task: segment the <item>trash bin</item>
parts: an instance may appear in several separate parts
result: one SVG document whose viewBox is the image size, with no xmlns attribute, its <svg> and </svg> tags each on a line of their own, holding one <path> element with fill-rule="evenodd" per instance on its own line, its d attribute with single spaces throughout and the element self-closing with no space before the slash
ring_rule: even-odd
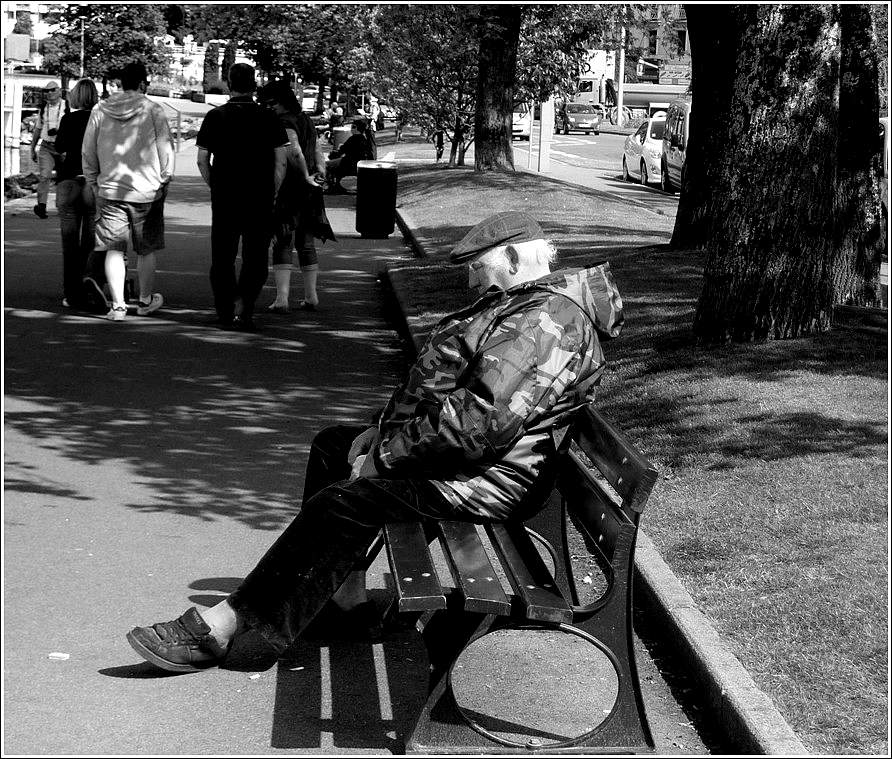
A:
<svg viewBox="0 0 892 759">
<path fill-rule="evenodd" d="M 364 238 L 381 239 L 386 238 L 394 232 L 397 189 L 397 168 L 395 163 L 366 160 L 357 163 L 356 231 Z"/>
<path fill-rule="evenodd" d="M 351 135 L 351 125 L 342 125 L 334 127 L 331 131 L 331 136 L 332 150 L 338 150 Z"/>
</svg>

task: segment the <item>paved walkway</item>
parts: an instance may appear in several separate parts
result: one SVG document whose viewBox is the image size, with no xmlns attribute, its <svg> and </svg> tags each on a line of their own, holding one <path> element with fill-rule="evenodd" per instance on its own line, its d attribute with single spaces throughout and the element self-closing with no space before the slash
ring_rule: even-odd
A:
<svg viewBox="0 0 892 759">
<path fill-rule="evenodd" d="M 258 317 L 258 334 L 225 333 L 206 324 L 213 314 L 209 284 L 208 193 L 194 169 L 194 147 L 183 150 L 167 207 L 167 250 L 160 258 L 157 284 L 168 304 L 157 314 L 119 324 L 62 309 L 58 219 L 37 220 L 28 198 L 8 205 L 4 214 L 5 481 L 4 754 L 363 754 L 396 752 L 425 686 L 426 658 L 418 637 L 409 631 L 378 646 L 304 641 L 276 663 L 255 639 L 240 644 L 224 670 L 172 678 L 139 661 L 123 637 L 129 627 L 175 617 L 190 603 L 209 606 L 233 589 L 295 512 L 311 435 L 324 424 L 368 418 L 398 381 L 404 361 L 396 335 L 388 323 L 377 275 L 387 262 L 410 254 L 398 233 L 383 241 L 361 240 L 354 230 L 353 196 L 329 198 L 329 213 L 340 243 L 321 246 L 320 312 Z M 708 753 L 653 664 L 643 655 L 640 662 L 648 709 L 660 753 Z M 369 579 L 376 599 L 383 600 L 386 569 L 378 564 Z M 570 703 L 583 696 L 562 683 L 554 698 Z M 262 304 L 273 298 L 268 286 Z"/>
</svg>

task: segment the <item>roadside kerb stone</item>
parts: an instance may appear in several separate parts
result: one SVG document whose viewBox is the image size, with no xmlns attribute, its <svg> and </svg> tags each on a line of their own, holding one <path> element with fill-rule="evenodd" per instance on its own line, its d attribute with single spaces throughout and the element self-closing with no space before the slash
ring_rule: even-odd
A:
<svg viewBox="0 0 892 759">
<path fill-rule="evenodd" d="M 656 628 L 665 631 L 666 642 L 690 671 L 691 679 L 704 692 L 703 704 L 727 738 L 729 744 L 742 753 L 773 755 L 805 755 L 809 753 L 767 695 L 760 690 L 744 667 L 723 642 L 717 631 L 702 613 L 646 535 L 639 531 L 636 555 L 636 605 L 647 610 Z M 428 330 L 411 325 L 402 306 L 400 277 L 388 267 L 381 277 L 396 304 L 397 327 L 403 338 L 419 350 Z M 418 228 L 409 215 L 397 207 L 397 225 L 417 257 L 425 257 L 425 241 L 413 231 Z"/>
<path fill-rule="evenodd" d="M 639 531 L 636 552 L 636 605 L 645 609 L 654 628 L 663 631 L 667 642 L 690 672 L 692 678 L 706 693 L 704 700 L 730 743 L 741 752 L 770 755 L 808 755 L 808 751 L 765 693 L 760 690 L 744 667 L 727 646 L 663 559 L 652 542 L 643 531 Z"/>
</svg>

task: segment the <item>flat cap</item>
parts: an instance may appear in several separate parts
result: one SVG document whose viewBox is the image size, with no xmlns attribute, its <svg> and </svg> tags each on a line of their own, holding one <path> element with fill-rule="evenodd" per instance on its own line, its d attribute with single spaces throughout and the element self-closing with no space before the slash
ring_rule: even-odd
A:
<svg viewBox="0 0 892 759">
<path fill-rule="evenodd" d="M 527 214 L 522 212 L 509 211 L 496 214 L 485 219 L 472 228 L 450 253 L 450 263 L 460 263 L 492 248 L 511 243 L 520 243 L 544 238 L 545 234 L 539 224 Z"/>
</svg>

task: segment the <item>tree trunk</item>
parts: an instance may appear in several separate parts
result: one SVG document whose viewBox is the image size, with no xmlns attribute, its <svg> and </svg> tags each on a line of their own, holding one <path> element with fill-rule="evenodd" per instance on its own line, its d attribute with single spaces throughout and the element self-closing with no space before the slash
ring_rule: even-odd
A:
<svg viewBox="0 0 892 759">
<path fill-rule="evenodd" d="M 234 39 L 227 42 L 225 47 L 221 67 L 221 79 L 228 80 L 229 70 L 236 60 L 237 48 L 237 43 Z"/>
<path fill-rule="evenodd" d="M 840 156 L 840 98 L 851 102 L 844 120 L 863 128 L 876 122 L 875 110 L 841 91 L 841 11 L 839 5 L 740 5 L 731 10 L 738 22 L 729 27 L 740 34 L 733 94 L 722 129 L 713 122 L 712 147 L 706 155 L 713 168 L 705 173 L 709 192 L 705 279 L 694 322 L 694 337 L 699 344 L 788 338 L 829 329 L 835 296 L 841 285 L 836 274 L 840 260 L 862 260 L 852 251 L 863 248 L 867 216 L 877 209 L 864 204 L 851 184 L 862 186 L 869 167 L 860 156 L 851 156 L 852 176 L 841 185 L 836 179 Z M 711 110 L 713 103 L 697 98 L 703 112 Z M 841 202 L 838 193 L 849 193 Z"/>
<path fill-rule="evenodd" d="M 866 306 L 879 306 L 882 300 L 879 270 L 886 237 L 881 215 L 879 179 L 882 159 L 882 145 L 877 131 L 877 138 L 872 140 L 871 125 L 878 125 L 879 105 L 876 95 L 879 83 L 877 40 L 869 7 L 859 4 L 841 4 L 840 9 L 841 44 L 842 48 L 841 69 L 839 137 L 835 219 L 837 261 L 834 267 L 834 302 Z"/>
<path fill-rule="evenodd" d="M 725 149 L 723 126 L 728 118 L 733 90 L 728 84 L 734 78 L 740 35 L 737 26 L 740 22 L 731 5 L 714 5 L 704 6 L 689 3 L 685 8 L 692 55 L 692 78 L 691 91 L 696 93 L 697 105 L 696 122 L 689 137 L 675 224 L 670 244 L 673 248 L 694 250 L 705 249 L 707 240 L 707 224 L 710 217 L 711 184 L 707 175 Z"/>
<path fill-rule="evenodd" d="M 209 42 L 206 47 L 203 70 L 203 88 L 206 93 L 214 83 L 220 79 L 219 56 L 219 44 L 215 42 Z"/>
<path fill-rule="evenodd" d="M 514 169 L 513 150 L 511 142 L 512 126 L 513 95 L 522 6 L 501 4 L 480 6 L 477 97 L 475 117 L 475 169 L 479 171 Z"/>
</svg>

